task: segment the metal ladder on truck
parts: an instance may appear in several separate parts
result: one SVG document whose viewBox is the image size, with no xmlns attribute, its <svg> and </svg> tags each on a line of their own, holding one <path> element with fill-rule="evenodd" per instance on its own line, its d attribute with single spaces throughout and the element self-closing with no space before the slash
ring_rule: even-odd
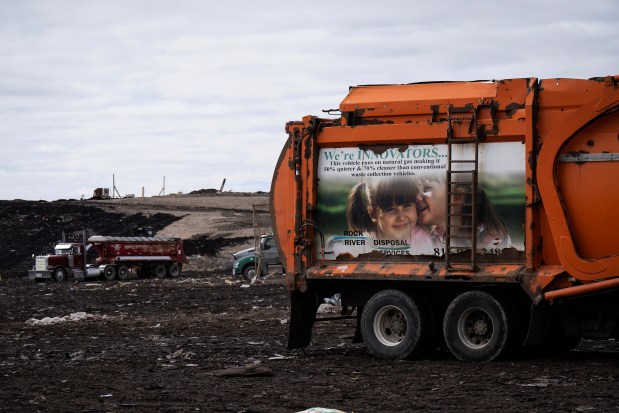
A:
<svg viewBox="0 0 619 413">
<path fill-rule="evenodd" d="M 474 112 L 469 116 L 453 116 L 448 111 L 448 129 L 447 134 L 448 154 L 446 178 L 447 188 L 447 219 L 445 237 L 445 263 L 448 271 L 478 271 L 479 267 L 476 260 L 477 222 L 478 165 L 479 142 L 476 113 Z M 455 136 L 453 126 L 455 122 L 460 123 L 469 122 L 468 137 Z M 463 159 L 464 149 L 472 146 L 472 157 Z M 454 148 L 461 148 L 459 159 L 454 157 Z M 468 260 L 462 253 L 470 248 L 470 256 Z M 469 150 L 466 154 L 471 155 Z"/>
</svg>

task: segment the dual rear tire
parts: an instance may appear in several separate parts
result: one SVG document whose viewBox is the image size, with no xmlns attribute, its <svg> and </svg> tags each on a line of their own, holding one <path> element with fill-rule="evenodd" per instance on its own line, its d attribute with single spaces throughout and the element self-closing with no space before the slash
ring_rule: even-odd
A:
<svg viewBox="0 0 619 413">
<path fill-rule="evenodd" d="M 116 270 L 115 266 L 111 265 L 108 265 L 104 268 L 102 276 L 104 280 L 109 281 L 113 281 L 116 277 Z"/>
<path fill-rule="evenodd" d="M 488 362 L 507 354 L 519 345 L 521 337 L 517 314 L 510 302 L 505 298 L 482 291 L 464 291 L 454 298 L 445 311 L 442 327 L 445 342 L 452 355 L 461 361 Z M 384 359 L 407 359 L 421 355 L 436 343 L 436 332 L 440 327 L 434 319 L 433 313 L 425 300 L 421 296 L 415 297 L 398 290 L 383 290 L 372 296 L 365 306 L 361 315 L 360 324 L 361 334 L 369 352 Z"/>
<path fill-rule="evenodd" d="M 429 318 L 429 314 L 423 310 L 425 306 L 419 298 L 415 300 L 404 292 L 397 290 L 384 290 L 373 295 L 364 307 L 361 315 L 360 326 L 362 336 L 368 350 L 373 354 L 384 359 L 405 359 L 414 357 L 424 349 L 424 343 L 431 339 L 432 324 Z"/>
<path fill-rule="evenodd" d="M 117 275 L 118 280 L 123 281 L 127 280 L 129 277 L 129 270 L 127 266 L 123 265 L 122 265 L 117 268 L 117 272 L 116 277 Z"/>
<path fill-rule="evenodd" d="M 176 278 L 180 275 L 181 271 L 180 265 L 174 263 L 168 266 L 163 264 L 159 264 L 153 267 L 147 266 L 142 266 L 137 273 L 139 278 L 145 278 L 150 275 L 154 275 L 158 278 L 164 278 L 168 276 L 171 278 Z M 108 281 L 112 281 L 116 279 L 123 281 L 129 279 L 130 270 L 126 265 L 121 265 L 117 267 L 113 265 L 109 265 L 104 268 L 102 278 Z"/>
<path fill-rule="evenodd" d="M 507 354 L 515 345 L 518 338 L 516 314 L 511 312 L 511 308 L 506 300 L 482 291 L 468 291 L 459 295 L 451 302 L 446 311 L 443 322 L 443 331 L 446 344 L 452 354 L 459 360 L 477 362 L 488 362 Z"/>
<path fill-rule="evenodd" d="M 181 272 L 181 268 L 178 264 L 174 263 L 168 266 L 163 264 L 159 264 L 154 267 L 154 273 L 157 278 L 165 278 L 167 275 L 171 278 L 177 278 Z"/>
</svg>

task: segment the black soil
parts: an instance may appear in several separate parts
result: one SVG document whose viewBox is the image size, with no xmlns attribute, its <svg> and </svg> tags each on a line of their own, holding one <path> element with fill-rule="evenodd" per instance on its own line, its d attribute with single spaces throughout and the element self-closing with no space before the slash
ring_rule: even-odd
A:
<svg viewBox="0 0 619 413">
<path fill-rule="evenodd" d="M 619 410 L 619 344 L 614 341 L 583 341 L 574 350 L 545 357 L 519 356 L 506 360 L 483 364 L 462 363 L 442 351 L 418 361 L 382 361 L 370 355 L 362 343 L 353 343 L 355 320 L 315 323 L 312 345 L 303 350 L 287 350 L 289 299 L 282 275 L 271 275 L 260 283 L 248 285 L 229 275 L 229 266 L 216 273 L 195 271 L 175 279 L 132 279 L 124 282 L 82 281 L 36 283 L 26 278 L 32 254 L 48 253 L 64 230 L 66 239 L 80 240 L 84 229 L 88 234 L 129 235 L 133 226 L 152 225 L 158 230 L 178 218 L 167 214 L 131 215 L 108 213 L 76 201 L 46 202 L 0 201 L 0 412 L 296 412 L 318 406 L 350 412 L 489 412 L 606 412 Z M 231 240 L 211 240 L 204 236 L 186 243 L 186 249 L 209 256 Z M 328 306 L 320 317 L 336 316 L 341 308 Z"/>
</svg>

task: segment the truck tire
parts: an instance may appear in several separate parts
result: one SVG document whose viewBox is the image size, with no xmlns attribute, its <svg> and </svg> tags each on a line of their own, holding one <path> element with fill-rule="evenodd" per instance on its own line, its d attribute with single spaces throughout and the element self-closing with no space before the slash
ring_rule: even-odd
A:
<svg viewBox="0 0 619 413">
<path fill-rule="evenodd" d="M 116 268 L 112 265 L 108 265 L 104 268 L 103 275 L 103 279 L 109 281 L 113 281 L 116 277 Z"/>
<path fill-rule="evenodd" d="M 360 328 L 363 339 L 370 353 L 387 360 L 411 358 L 421 350 L 422 337 L 425 333 L 424 329 L 430 327 L 424 325 L 425 320 L 418 306 L 410 296 L 399 290 L 383 290 L 372 296 L 362 310 Z"/>
<path fill-rule="evenodd" d="M 155 268 L 155 270 L 154 271 L 157 278 L 165 278 L 167 273 L 167 271 L 165 265 L 161 264 L 158 264 Z"/>
<path fill-rule="evenodd" d="M 174 263 L 170 265 L 168 269 L 168 273 L 171 278 L 176 278 L 180 275 L 181 271 L 181 267 L 178 264 Z"/>
<path fill-rule="evenodd" d="M 54 272 L 53 277 L 56 282 L 62 282 L 67 281 L 67 271 L 63 268 L 57 268 Z"/>
<path fill-rule="evenodd" d="M 253 263 L 248 265 L 243 269 L 243 277 L 246 281 L 250 282 L 254 280 L 256 278 L 257 272 L 255 265 Z"/>
<path fill-rule="evenodd" d="M 117 277 L 119 280 L 124 281 L 128 279 L 129 277 L 129 270 L 127 266 L 123 265 L 122 265 L 118 267 L 117 272 Z"/>
<path fill-rule="evenodd" d="M 445 313 L 443 324 L 443 330 L 446 344 L 452 354 L 459 360 L 475 362 L 489 362 L 500 356 L 508 349 L 511 337 L 516 331 L 515 326 L 510 326 L 507 307 L 493 295 L 480 291 L 467 291 L 457 296 L 450 304 Z"/>
</svg>

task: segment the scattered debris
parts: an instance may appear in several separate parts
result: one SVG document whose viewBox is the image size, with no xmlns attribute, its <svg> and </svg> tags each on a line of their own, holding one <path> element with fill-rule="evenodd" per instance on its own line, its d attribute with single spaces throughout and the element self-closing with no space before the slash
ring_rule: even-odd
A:
<svg viewBox="0 0 619 413">
<path fill-rule="evenodd" d="M 279 354 L 275 354 L 274 356 L 268 358 L 268 360 L 286 360 L 295 358 L 295 356 L 284 356 Z"/>
<path fill-rule="evenodd" d="M 93 320 L 99 318 L 97 316 L 83 312 L 77 312 L 66 316 L 60 317 L 46 317 L 40 320 L 33 318 L 26 321 L 27 324 L 34 325 L 49 325 L 66 322 L 73 322 L 87 320 Z"/>
</svg>

